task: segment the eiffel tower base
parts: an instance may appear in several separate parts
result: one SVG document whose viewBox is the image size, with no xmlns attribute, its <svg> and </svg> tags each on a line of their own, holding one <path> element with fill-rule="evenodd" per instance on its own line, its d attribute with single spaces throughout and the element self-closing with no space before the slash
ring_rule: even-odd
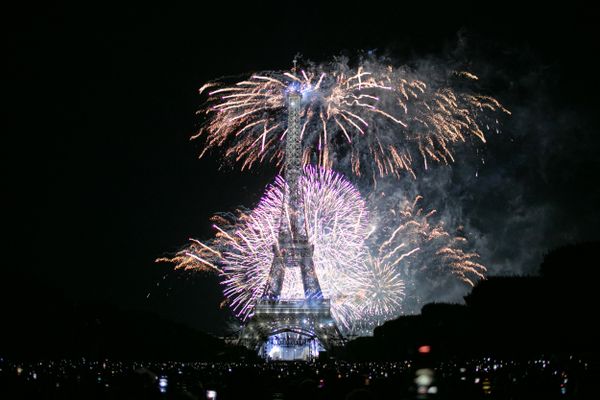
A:
<svg viewBox="0 0 600 400">
<path fill-rule="evenodd" d="M 285 360 L 300 359 L 310 360 L 318 357 L 320 351 L 330 351 L 337 347 L 343 346 L 344 340 L 331 316 L 329 299 L 268 300 L 262 298 L 257 304 L 253 315 L 240 334 L 240 343 L 257 353 L 265 359 L 274 360 L 281 359 Z"/>
</svg>

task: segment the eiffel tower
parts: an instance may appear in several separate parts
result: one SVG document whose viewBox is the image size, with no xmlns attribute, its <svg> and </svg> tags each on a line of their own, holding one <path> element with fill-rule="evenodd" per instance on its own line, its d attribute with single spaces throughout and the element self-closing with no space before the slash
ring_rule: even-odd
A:
<svg viewBox="0 0 600 400">
<path fill-rule="evenodd" d="M 302 150 L 300 132 L 300 113 L 302 96 L 298 91 L 290 90 L 287 97 L 288 125 L 286 136 L 284 175 L 287 184 L 282 206 L 278 238 L 273 247 L 274 256 L 264 292 L 255 307 L 254 313 L 242 331 L 240 341 L 266 358 L 276 358 L 275 350 L 279 351 L 280 357 L 289 359 L 306 358 L 314 358 L 320 350 L 329 350 L 333 347 L 343 344 L 343 339 L 331 315 L 329 299 L 324 298 L 315 269 L 313 261 L 313 245 L 309 242 L 305 226 L 301 222 L 302 208 L 299 180 L 302 173 Z M 304 297 L 290 299 L 282 296 L 282 290 L 286 276 L 292 273 L 300 271 Z M 287 353 L 280 355 L 287 349 Z"/>
</svg>

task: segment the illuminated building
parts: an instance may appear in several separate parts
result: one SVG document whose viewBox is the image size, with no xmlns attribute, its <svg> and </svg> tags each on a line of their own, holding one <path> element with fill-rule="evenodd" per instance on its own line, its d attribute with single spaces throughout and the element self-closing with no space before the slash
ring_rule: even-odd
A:
<svg viewBox="0 0 600 400">
<path fill-rule="evenodd" d="M 302 150 L 300 128 L 301 93 L 292 89 L 288 95 L 288 128 L 286 134 L 285 163 L 285 179 L 287 184 L 280 220 L 278 239 L 273 248 L 274 256 L 266 286 L 262 296 L 257 303 L 253 314 L 242 331 L 240 339 L 243 344 L 269 359 L 311 359 L 318 356 L 318 352 L 342 343 L 343 339 L 331 315 L 329 299 L 324 298 L 315 269 L 313 259 L 313 246 L 308 239 L 304 223 L 298 183 L 302 168 L 301 158 Z M 289 299 L 281 295 L 287 271 L 291 273 L 292 268 L 300 271 L 304 297 Z"/>
</svg>

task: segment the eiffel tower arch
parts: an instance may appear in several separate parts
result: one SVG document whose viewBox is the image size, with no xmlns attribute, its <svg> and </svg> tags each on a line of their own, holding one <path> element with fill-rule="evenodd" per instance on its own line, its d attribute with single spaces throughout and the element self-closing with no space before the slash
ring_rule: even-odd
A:
<svg viewBox="0 0 600 400">
<path fill-rule="evenodd" d="M 286 183 L 277 242 L 273 246 L 273 260 L 263 295 L 257 302 L 252 315 L 242 330 L 240 336 L 241 343 L 269 359 L 311 359 L 317 357 L 320 350 L 329 350 L 344 343 L 344 339 L 331 315 L 329 299 L 324 298 L 313 261 L 313 245 L 309 242 L 305 227 L 300 222 L 301 208 L 299 180 L 302 173 L 302 150 L 300 130 L 300 113 L 302 97 L 300 93 L 294 90 L 290 90 L 287 97 L 288 105 L 288 126 L 286 138 L 284 173 Z M 304 295 L 300 298 L 286 298 L 282 291 L 286 277 L 299 269 Z"/>
</svg>

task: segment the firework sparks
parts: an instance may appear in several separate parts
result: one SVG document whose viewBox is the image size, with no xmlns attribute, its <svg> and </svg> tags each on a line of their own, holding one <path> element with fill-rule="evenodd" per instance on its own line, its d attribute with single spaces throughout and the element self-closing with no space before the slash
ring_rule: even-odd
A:
<svg viewBox="0 0 600 400">
<path fill-rule="evenodd" d="M 357 190 L 339 174 L 322 168 L 307 167 L 301 181 L 303 214 L 301 220 L 314 247 L 315 268 L 325 297 L 331 300 L 331 311 L 339 326 L 345 331 L 360 331 L 364 333 L 388 319 L 394 318 L 405 312 L 419 311 L 405 305 L 407 296 L 420 307 L 428 298 L 421 293 L 427 285 L 434 287 L 451 275 L 470 285 L 484 277 L 485 267 L 477 262 L 478 254 L 464 251 L 466 239 L 459 235 L 452 235 L 445 230 L 442 222 L 434 223 L 435 210 L 425 211 L 420 205 L 421 197 L 390 204 L 384 196 L 372 195 L 369 200 L 372 209 L 378 213 L 371 226 L 367 218 L 367 206 Z M 243 210 L 213 217 L 216 236 L 205 244 L 194 239 L 189 247 L 169 259 L 160 260 L 174 262 L 178 268 L 217 272 L 222 278 L 223 290 L 229 306 L 242 321 L 250 316 L 257 301 L 263 294 L 273 258 L 273 245 L 277 242 L 285 183 L 279 176 L 273 185 L 269 186 L 259 203 L 253 210 Z M 303 298 L 301 274 L 298 268 L 287 268 L 281 298 Z"/>
<path fill-rule="evenodd" d="M 395 265 L 386 262 L 378 257 L 374 257 L 369 254 L 365 262 L 355 273 L 352 277 L 354 285 L 355 294 L 351 300 L 359 310 L 358 315 L 360 317 L 355 320 L 355 327 L 371 329 L 389 319 L 395 318 L 401 313 L 404 296 L 405 283 L 401 276 L 400 269 Z"/>
<path fill-rule="evenodd" d="M 384 194 L 372 195 L 371 202 L 377 203 L 378 215 L 382 228 L 374 231 L 367 244 L 377 254 L 376 262 L 390 268 L 395 268 L 406 285 L 405 292 L 416 305 L 416 309 L 403 311 L 417 311 L 424 302 L 434 300 L 437 289 L 447 282 L 446 277 L 450 274 L 471 287 L 477 280 L 485 278 L 486 267 L 478 262 L 479 254 L 464 250 L 468 246 L 467 239 L 462 235 L 460 226 L 455 234 L 448 233 L 442 221 L 435 222 L 437 210 L 425 210 L 421 205 L 422 197 L 418 196 L 412 201 L 405 199 L 395 203 L 381 198 Z"/>
<path fill-rule="evenodd" d="M 444 83 L 430 82 L 405 68 L 394 68 L 372 60 L 363 62 L 356 68 L 349 67 L 346 61 L 338 61 L 317 66 L 310 63 L 306 68 L 292 71 L 270 71 L 254 74 L 244 80 L 229 84 L 224 82 L 211 82 L 203 86 L 199 92 L 208 94 L 205 106 L 198 112 L 206 115 L 205 124 L 193 138 L 201 137 L 205 140 L 201 156 L 215 147 L 225 147 L 225 158 L 240 163 L 243 170 L 258 163 L 272 161 L 279 165 L 283 159 L 286 128 L 286 92 L 291 89 L 300 91 L 303 97 L 302 122 L 303 158 L 305 165 L 314 163 L 330 169 L 334 161 L 345 163 L 357 176 L 368 172 L 374 176 L 399 175 L 405 170 L 415 177 L 414 161 L 420 157 L 426 169 L 430 161 L 447 163 L 454 162 L 453 146 L 471 139 L 485 142 L 484 129 L 491 130 L 489 122 L 482 124 L 487 112 L 499 111 L 510 113 L 493 97 L 453 90 L 448 80 Z M 473 81 L 479 79 L 474 74 L 463 71 L 451 75 L 455 78 Z"/>
<path fill-rule="evenodd" d="M 273 248 L 278 238 L 285 183 L 281 177 L 277 177 L 274 184 L 269 186 L 256 208 L 251 211 L 242 210 L 235 214 L 222 214 L 213 218 L 216 235 L 212 241 L 206 244 L 196 241 L 172 258 L 163 260 L 175 263 L 177 268 L 219 271 L 223 279 L 224 293 L 229 300 L 229 305 L 239 318 L 244 319 L 250 315 L 256 302 L 263 294 L 273 259 Z M 324 295 L 334 302 L 347 293 L 350 280 L 342 278 L 360 263 L 364 256 L 364 242 L 368 229 L 365 203 L 358 191 L 340 175 L 329 170 L 308 166 L 301 180 L 303 214 L 300 219 L 306 229 L 310 243 L 314 244 L 314 264 Z M 303 298 L 304 294 L 299 268 L 287 268 L 282 291 L 282 298 Z M 332 310 L 337 320 L 344 323 L 352 311 L 341 306 Z"/>
<path fill-rule="evenodd" d="M 194 239 L 190 239 L 191 245 L 187 248 L 178 252 L 174 257 L 163 257 L 156 259 L 156 262 L 168 262 L 174 264 L 176 269 L 200 271 L 208 271 L 221 273 L 223 272 L 216 264 L 221 257 L 219 252 L 199 241 Z"/>
</svg>

